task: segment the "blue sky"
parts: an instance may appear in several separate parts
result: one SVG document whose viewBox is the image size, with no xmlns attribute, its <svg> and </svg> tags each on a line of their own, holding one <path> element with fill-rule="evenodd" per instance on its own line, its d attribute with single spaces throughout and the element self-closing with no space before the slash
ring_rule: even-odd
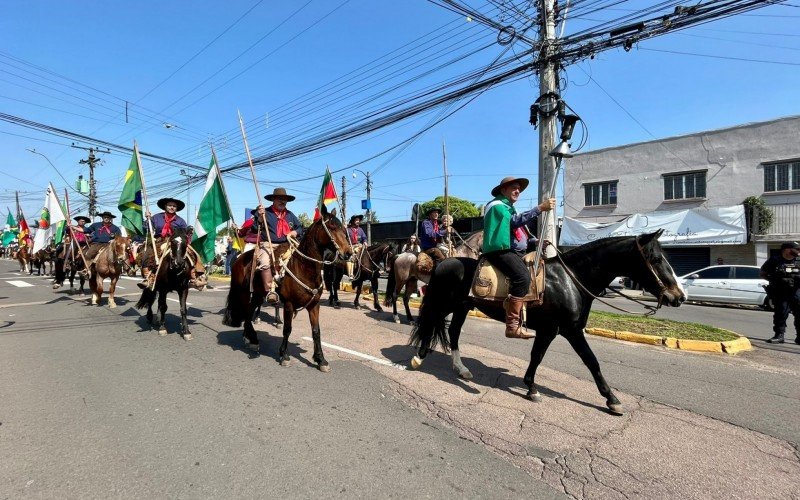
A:
<svg viewBox="0 0 800 500">
<path fill-rule="evenodd" d="M 426 1 L 322 0 L 277 2 L 225 1 L 126 2 L 56 1 L 4 2 L 0 8 L 0 111 L 125 146 L 137 139 L 141 150 L 207 167 L 210 141 L 215 143 L 222 167 L 245 160 L 238 130 L 237 108 L 244 114 L 255 157 L 336 124 L 382 100 L 374 94 L 397 85 L 384 99 L 395 98 L 490 63 L 502 50 L 495 32 Z M 789 2 L 639 43 L 632 51 L 612 50 L 566 69 L 562 96 L 588 125 L 588 150 L 799 114 L 800 48 L 800 4 Z M 357 166 L 374 173 L 373 206 L 380 221 L 407 220 L 412 205 L 442 194 L 441 141 L 446 140 L 451 195 L 485 204 L 492 186 L 505 175 L 525 175 L 536 183 L 538 134 L 528 123 L 528 109 L 539 93 L 535 74 L 490 90 L 420 137 L 398 156 L 384 155 Z M 23 209 L 30 219 L 39 211 L 48 180 L 61 189 L 88 170 L 77 162 L 86 152 L 69 147 L 71 140 L 0 122 L 0 203 L 13 207 L 13 191 L 21 191 Z M 361 162 L 417 133 L 434 116 L 429 113 L 368 136 L 257 169 L 263 195 L 282 184 L 299 198 L 289 206 L 294 212 L 312 213 L 322 179 L 290 182 Z M 101 196 L 99 208 L 115 210 L 129 154 L 105 154 L 96 172 Z M 180 168 L 144 160 L 146 183 L 153 192 L 188 198 Z M 257 201 L 247 170 L 224 176 L 237 220 Z M 567 19 L 566 33 L 621 15 L 650 3 L 629 0 L 581 19 Z M 348 214 L 365 195 L 363 175 L 350 169 L 334 174 L 339 192 L 342 175 L 348 176 Z M 339 94 L 307 94 L 349 75 Z M 191 190 L 191 211 L 195 210 L 203 189 L 200 181 Z M 451 59 L 456 61 L 424 77 L 418 74 Z M 525 207 L 534 204 L 535 189 L 530 189 L 520 203 Z M 54 162 L 60 175 L 42 157 L 29 153 L 33 147 Z M 396 50 L 381 66 L 364 66 Z M 430 47 L 427 52 L 408 55 L 411 46 Z M 71 195 L 72 205 L 85 210 L 77 195 Z M 436 35 L 439 45 L 422 45 Z M 471 1 L 472 5 L 488 10 L 483 2 Z M 525 47 L 520 44 L 511 49 L 520 54 Z M 125 123 L 125 100 L 129 110 L 129 122 Z M 237 24 L 221 33 L 252 8 Z"/>
</svg>

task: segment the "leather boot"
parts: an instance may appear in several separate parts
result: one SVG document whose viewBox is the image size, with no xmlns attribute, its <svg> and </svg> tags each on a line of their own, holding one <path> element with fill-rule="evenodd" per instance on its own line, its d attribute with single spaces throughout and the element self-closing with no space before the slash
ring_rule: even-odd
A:
<svg viewBox="0 0 800 500">
<path fill-rule="evenodd" d="M 277 294 L 272 288 L 272 284 L 273 278 L 271 269 L 264 269 L 260 270 L 262 282 L 264 289 L 266 293 L 266 300 L 268 304 L 272 305 L 276 305 L 280 299 Z"/>
<path fill-rule="evenodd" d="M 521 328 L 521 313 L 524 306 L 524 298 L 516 297 L 509 295 L 507 300 L 504 305 L 506 306 L 506 325 L 505 336 L 509 338 L 527 339 L 531 339 L 535 337 L 535 334 L 524 333 Z"/>
<path fill-rule="evenodd" d="M 767 340 L 768 343 L 784 343 L 785 339 L 783 334 L 775 334 L 775 336 Z"/>
<path fill-rule="evenodd" d="M 143 290 L 151 286 L 152 282 L 152 277 L 153 271 L 148 267 L 143 267 L 142 272 L 143 276 L 143 280 L 136 285 Z"/>
</svg>

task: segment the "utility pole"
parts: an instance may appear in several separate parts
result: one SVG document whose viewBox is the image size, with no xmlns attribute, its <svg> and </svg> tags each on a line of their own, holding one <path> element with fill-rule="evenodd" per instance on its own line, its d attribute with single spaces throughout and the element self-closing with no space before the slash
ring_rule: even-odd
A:
<svg viewBox="0 0 800 500">
<path fill-rule="evenodd" d="M 187 224 L 191 225 L 190 219 L 191 213 L 191 205 L 190 201 L 191 189 L 191 182 L 193 179 L 195 177 L 187 173 L 185 169 L 181 169 L 180 174 L 186 177 L 187 181 L 187 202 L 186 206 L 187 210 L 186 214 L 187 220 Z M 196 222 L 196 216 L 195 219 Z"/>
<path fill-rule="evenodd" d="M 346 224 L 346 185 L 346 176 L 342 176 L 341 183 L 342 181 L 341 202 L 341 212 L 342 210 L 341 217 L 342 221 Z"/>
<path fill-rule="evenodd" d="M 97 196 L 96 181 L 94 177 L 94 172 L 95 164 L 101 161 L 100 159 L 95 157 L 95 152 L 104 152 L 93 148 L 85 148 L 77 146 L 73 142 L 72 147 L 74 148 L 86 150 L 88 151 L 88 158 L 79 160 L 79 164 L 87 164 L 89 167 L 89 216 L 93 222 L 97 212 L 97 208 L 96 204 L 97 200 Z M 108 153 L 111 151 L 104 151 Z"/>
<path fill-rule="evenodd" d="M 540 17 L 540 35 L 541 49 L 539 53 L 540 109 L 539 124 L 539 144 L 538 193 L 540 202 L 555 195 L 548 190 L 556 173 L 555 159 L 549 154 L 555 146 L 555 138 L 557 133 L 555 108 L 557 97 L 550 98 L 558 94 L 557 62 L 550 58 L 554 51 L 555 31 L 555 0 L 541 0 Z M 552 217 L 548 216 L 540 217 L 539 232 L 538 238 L 548 240 L 552 245 L 545 250 L 547 257 L 555 256 L 557 240 L 556 227 L 557 211 L 553 210 Z"/>
<path fill-rule="evenodd" d="M 369 170 L 366 174 L 367 184 L 366 188 L 367 200 L 367 242 L 368 246 L 372 244 L 371 235 L 372 209 L 371 211 L 371 181 Z"/>
</svg>

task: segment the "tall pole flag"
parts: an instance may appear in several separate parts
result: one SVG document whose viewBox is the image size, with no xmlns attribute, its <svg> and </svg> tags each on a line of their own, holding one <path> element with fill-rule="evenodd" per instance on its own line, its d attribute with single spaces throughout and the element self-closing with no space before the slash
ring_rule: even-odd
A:
<svg viewBox="0 0 800 500">
<path fill-rule="evenodd" d="M 215 256 L 216 229 L 227 222 L 233 217 L 224 188 L 215 152 L 212 146 L 212 156 L 202 199 L 198 209 L 195 225 L 195 238 L 191 244 L 205 262 L 211 262 Z"/>
<path fill-rule="evenodd" d="M 55 190 L 50 182 L 46 192 L 45 202 L 40 215 L 39 226 L 34 239 L 32 254 L 44 248 L 48 245 L 50 238 L 55 238 L 54 244 L 59 244 L 57 230 L 60 224 L 63 227 L 62 222 L 67 221 L 62 208 L 56 197 Z M 63 230 L 61 235 L 63 238 Z"/>
<path fill-rule="evenodd" d="M 142 193 L 142 184 L 141 170 L 138 159 L 138 146 L 135 145 L 131 160 L 125 175 L 123 189 L 118 204 L 118 208 L 121 213 L 121 224 L 131 235 L 144 236 Z"/>
<path fill-rule="evenodd" d="M 18 191 L 16 194 L 17 218 L 19 230 L 18 237 L 20 245 L 27 245 L 30 239 L 30 231 L 19 203 Z"/>
<path fill-rule="evenodd" d="M 331 173 L 328 167 L 326 165 L 326 170 L 317 204 L 315 208 L 314 221 L 318 220 L 321 216 L 321 209 L 322 205 L 326 205 L 329 203 L 337 201 L 337 195 L 335 189 L 335 185 L 332 179 Z"/>
</svg>

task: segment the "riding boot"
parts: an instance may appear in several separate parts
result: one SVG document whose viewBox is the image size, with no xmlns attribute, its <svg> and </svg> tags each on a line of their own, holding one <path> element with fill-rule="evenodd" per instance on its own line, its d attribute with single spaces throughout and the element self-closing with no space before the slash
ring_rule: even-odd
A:
<svg viewBox="0 0 800 500">
<path fill-rule="evenodd" d="M 148 267 L 143 267 L 142 271 L 143 275 L 143 280 L 136 285 L 141 289 L 146 289 L 152 285 L 152 277 L 153 271 Z"/>
<path fill-rule="evenodd" d="M 506 310 L 506 323 L 505 336 L 509 338 L 530 339 L 534 338 L 535 334 L 531 335 L 523 332 L 521 328 L 521 313 L 525 303 L 523 298 L 509 295 L 507 299 L 504 303 Z"/>
<path fill-rule="evenodd" d="M 768 343 L 784 343 L 785 341 L 784 334 L 775 334 L 775 336 L 767 340 Z"/>
<path fill-rule="evenodd" d="M 260 270 L 262 281 L 263 286 L 266 293 L 267 293 L 266 298 L 267 303 L 271 305 L 276 305 L 280 299 L 277 294 L 272 288 L 273 283 L 273 278 L 271 269 L 264 269 Z"/>
</svg>

